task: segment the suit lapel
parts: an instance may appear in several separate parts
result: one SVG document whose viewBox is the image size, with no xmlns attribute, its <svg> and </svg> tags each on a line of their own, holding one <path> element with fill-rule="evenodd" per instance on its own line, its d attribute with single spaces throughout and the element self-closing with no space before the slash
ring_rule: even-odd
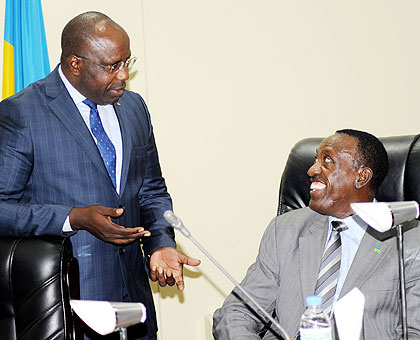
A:
<svg viewBox="0 0 420 340">
<path fill-rule="evenodd" d="M 85 123 L 76 106 L 67 91 L 59 76 L 57 67 L 47 78 L 46 91 L 46 95 L 52 99 L 48 105 L 53 112 L 66 128 L 80 146 L 86 153 L 101 173 L 109 178 L 111 185 L 112 183 L 96 145 Z"/>
<path fill-rule="evenodd" d="M 120 195 L 121 197 L 127 182 L 128 171 L 131 157 L 128 153 L 132 148 L 132 140 L 130 136 L 131 127 L 127 119 L 124 119 L 124 115 L 127 114 L 126 108 L 125 108 L 123 103 L 118 102 L 113 105 L 115 111 L 117 115 L 120 127 L 123 146 L 123 159 L 121 173 Z"/>
<path fill-rule="evenodd" d="M 328 216 L 323 216 L 316 220 L 310 227 L 309 231 L 306 235 L 299 238 L 300 264 L 300 272 L 302 292 L 304 297 L 309 296 L 314 294 L 315 287 L 323 251 L 324 249 L 328 227 Z"/>
<path fill-rule="evenodd" d="M 349 270 L 339 297 L 340 298 L 356 287 L 361 287 L 375 271 L 381 263 L 387 256 L 388 252 L 392 249 L 392 244 L 389 242 L 383 242 L 373 236 L 375 232 L 368 229 L 365 233 L 360 244 Z M 376 247 L 380 249 L 380 251 L 375 251 Z"/>
</svg>

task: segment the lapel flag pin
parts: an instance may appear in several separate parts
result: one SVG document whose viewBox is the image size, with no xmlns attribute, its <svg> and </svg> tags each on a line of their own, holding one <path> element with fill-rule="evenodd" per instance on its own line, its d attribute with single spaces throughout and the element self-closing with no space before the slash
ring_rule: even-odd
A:
<svg viewBox="0 0 420 340">
<path fill-rule="evenodd" d="M 379 247 L 375 247 L 374 251 L 380 254 L 382 251 Z"/>
</svg>

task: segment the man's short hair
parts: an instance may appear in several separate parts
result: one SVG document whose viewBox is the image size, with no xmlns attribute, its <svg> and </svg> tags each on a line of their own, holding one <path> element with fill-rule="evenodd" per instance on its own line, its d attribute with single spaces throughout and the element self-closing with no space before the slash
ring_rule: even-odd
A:
<svg viewBox="0 0 420 340">
<path fill-rule="evenodd" d="M 387 174 L 389 166 L 387 153 L 383 144 L 377 137 L 369 133 L 357 130 L 349 129 L 344 129 L 340 130 L 337 130 L 336 133 L 348 135 L 358 140 L 358 153 L 357 157 L 362 166 L 368 167 L 373 170 L 373 174 L 370 185 L 373 194 L 376 195 L 379 187 L 385 178 Z"/>
</svg>

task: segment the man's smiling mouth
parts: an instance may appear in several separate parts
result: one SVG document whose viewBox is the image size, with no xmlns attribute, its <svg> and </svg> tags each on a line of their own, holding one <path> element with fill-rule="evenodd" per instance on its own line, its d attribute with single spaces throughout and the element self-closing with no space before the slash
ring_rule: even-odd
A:
<svg viewBox="0 0 420 340">
<path fill-rule="evenodd" d="M 323 183 L 318 181 L 315 181 L 311 183 L 310 190 L 315 191 L 321 190 L 325 188 L 327 186 Z"/>
</svg>

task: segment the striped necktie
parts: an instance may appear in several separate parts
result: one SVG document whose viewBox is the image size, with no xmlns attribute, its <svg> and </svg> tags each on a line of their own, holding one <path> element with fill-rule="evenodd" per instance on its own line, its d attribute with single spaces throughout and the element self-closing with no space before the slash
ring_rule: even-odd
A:
<svg viewBox="0 0 420 340">
<path fill-rule="evenodd" d="M 86 99 L 82 102 L 90 108 L 89 122 L 91 130 L 97 141 L 97 146 L 103 160 L 108 173 L 113 183 L 114 187 L 116 187 L 116 154 L 115 147 L 106 133 L 104 129 L 97 109 L 97 105 L 89 99 Z"/>
<path fill-rule="evenodd" d="M 322 258 L 314 295 L 322 296 L 322 308 L 327 315 L 331 315 L 332 306 L 337 285 L 339 274 L 341 259 L 341 240 L 340 233 L 348 228 L 343 222 L 336 221 L 332 221 L 332 230 L 330 239 L 325 248 Z"/>
</svg>

